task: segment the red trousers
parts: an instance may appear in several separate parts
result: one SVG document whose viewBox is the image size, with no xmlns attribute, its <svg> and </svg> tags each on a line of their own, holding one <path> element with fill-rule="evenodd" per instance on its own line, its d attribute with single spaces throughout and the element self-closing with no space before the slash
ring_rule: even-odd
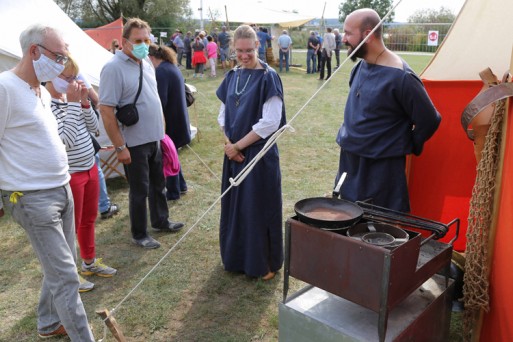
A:
<svg viewBox="0 0 513 342">
<path fill-rule="evenodd" d="M 86 171 L 72 173 L 71 176 L 70 184 L 74 200 L 75 225 L 78 243 L 80 250 L 80 255 L 82 259 L 91 259 L 95 258 L 95 222 L 98 212 L 99 190 L 99 185 L 98 170 L 96 164 L 90 170 Z"/>
</svg>

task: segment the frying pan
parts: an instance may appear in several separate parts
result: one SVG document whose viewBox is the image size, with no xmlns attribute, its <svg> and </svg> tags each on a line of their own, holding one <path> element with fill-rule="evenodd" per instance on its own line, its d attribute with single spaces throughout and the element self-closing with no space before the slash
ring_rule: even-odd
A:
<svg viewBox="0 0 513 342">
<path fill-rule="evenodd" d="M 294 209 L 298 217 L 299 221 L 328 230 L 337 230 L 351 226 L 363 216 L 363 210 L 355 203 L 337 198 L 342 184 L 347 173 L 343 173 L 333 193 L 334 198 L 324 197 L 318 197 L 303 199 L 296 203 Z"/>
</svg>

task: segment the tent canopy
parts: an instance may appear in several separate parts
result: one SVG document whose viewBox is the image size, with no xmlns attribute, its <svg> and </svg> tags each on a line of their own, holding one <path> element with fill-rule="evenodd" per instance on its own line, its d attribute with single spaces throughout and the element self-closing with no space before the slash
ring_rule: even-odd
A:
<svg viewBox="0 0 513 342">
<path fill-rule="evenodd" d="M 276 10 L 253 4 L 241 2 L 239 2 L 227 8 L 227 15 L 230 22 L 252 23 L 259 24 L 276 24 L 282 27 L 295 27 L 303 25 L 315 18 L 316 17 L 301 15 L 296 13 L 280 10 Z"/>
<path fill-rule="evenodd" d="M 103 66 L 112 56 L 110 52 L 98 44 L 78 27 L 52 0 L 2 0 L 0 3 L 0 23 L 5 33 L 0 41 L 0 71 L 4 71 L 13 67 L 21 57 L 22 53 L 19 41 L 19 35 L 28 26 L 35 23 L 42 23 L 59 29 L 63 32 L 65 40 L 69 45 L 69 49 L 72 55 L 77 61 L 80 67 L 80 71 L 84 74 L 93 85 L 98 86 L 100 73 Z"/>
<path fill-rule="evenodd" d="M 84 30 L 84 32 L 97 42 L 100 45 L 107 49 L 111 49 L 111 43 L 113 39 L 117 39 L 121 45 L 122 39 L 123 22 L 122 17 L 110 23 L 93 29 Z"/>
<path fill-rule="evenodd" d="M 467 0 L 460 12 L 447 36 L 429 65 L 425 69 L 421 75 L 422 79 L 433 80 L 479 80 L 479 72 L 488 66 L 500 77 L 509 68 L 513 42 L 513 21 L 510 17 L 513 13 L 513 0 Z"/>
</svg>

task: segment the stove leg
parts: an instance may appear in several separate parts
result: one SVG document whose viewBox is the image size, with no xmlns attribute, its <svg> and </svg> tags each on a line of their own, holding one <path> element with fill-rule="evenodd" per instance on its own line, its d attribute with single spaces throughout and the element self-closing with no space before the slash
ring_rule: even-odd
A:
<svg viewBox="0 0 513 342">
<path fill-rule="evenodd" d="M 290 265 L 290 256 L 291 234 L 291 225 L 288 221 L 285 224 L 285 251 L 284 270 L 284 274 L 283 297 L 283 303 L 285 303 L 287 296 L 289 288 Z"/>
</svg>

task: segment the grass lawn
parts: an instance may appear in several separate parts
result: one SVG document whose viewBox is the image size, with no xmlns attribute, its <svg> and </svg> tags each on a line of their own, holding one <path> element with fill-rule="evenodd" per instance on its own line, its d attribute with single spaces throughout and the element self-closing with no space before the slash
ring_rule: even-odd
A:
<svg viewBox="0 0 513 342">
<path fill-rule="evenodd" d="M 178 201 L 168 202 L 172 219 L 186 222 L 186 228 L 178 234 L 152 234 L 163 244 L 159 250 L 144 250 L 132 245 L 129 229 L 127 185 L 123 179 L 111 179 L 108 183 L 111 199 L 121 206 L 121 212 L 113 219 L 97 221 L 96 232 L 97 256 L 104 258 L 104 262 L 118 269 L 118 275 L 110 279 L 89 277 L 97 285 L 92 292 L 81 294 L 97 340 L 103 337 L 103 323 L 95 316 L 95 310 L 103 308 L 116 309 L 115 317 L 129 341 L 278 341 L 278 303 L 282 300 L 283 271 L 273 281 L 265 282 L 227 273 L 223 269 L 219 254 L 218 238 L 219 204 L 213 206 L 211 211 L 204 213 L 220 197 L 220 179 L 223 156 L 223 137 L 216 122 L 219 105 L 215 92 L 223 77 L 198 79 L 192 77 L 192 73 L 184 70 L 185 79 L 198 88 L 196 104 L 190 108 L 191 123 L 199 128 L 199 134 L 190 147 L 179 152 L 189 192 Z M 304 65 L 281 75 L 284 84 L 287 115 L 289 120 L 302 110 L 291 123 L 294 130 L 286 133 L 278 142 L 281 158 L 284 218 L 292 216 L 294 204 L 303 198 L 320 196 L 331 192 L 338 165 L 339 149 L 334 140 L 343 118 L 344 105 L 348 90 L 348 75 L 353 64 L 349 62 L 338 70 L 328 84 L 317 80 L 318 75 L 307 75 L 304 61 L 307 53 L 296 52 L 292 63 Z M 38 262 L 22 229 L 7 214 L 0 222 L 0 299 L 0 341 L 36 341 L 36 309 L 41 281 L 41 274 Z M 419 73 L 429 61 L 430 55 L 403 55 L 409 64 Z M 450 341 L 460 341 L 459 315 L 453 315 L 453 326 Z M 161 263 L 129 297 L 128 294 L 165 255 Z M 304 283 L 291 278 L 291 294 L 304 287 Z M 324 84 L 323 89 L 311 100 L 312 95 Z M 115 341 L 108 332 L 105 341 Z M 170 250 L 182 236 L 182 240 L 174 249 Z"/>
</svg>

